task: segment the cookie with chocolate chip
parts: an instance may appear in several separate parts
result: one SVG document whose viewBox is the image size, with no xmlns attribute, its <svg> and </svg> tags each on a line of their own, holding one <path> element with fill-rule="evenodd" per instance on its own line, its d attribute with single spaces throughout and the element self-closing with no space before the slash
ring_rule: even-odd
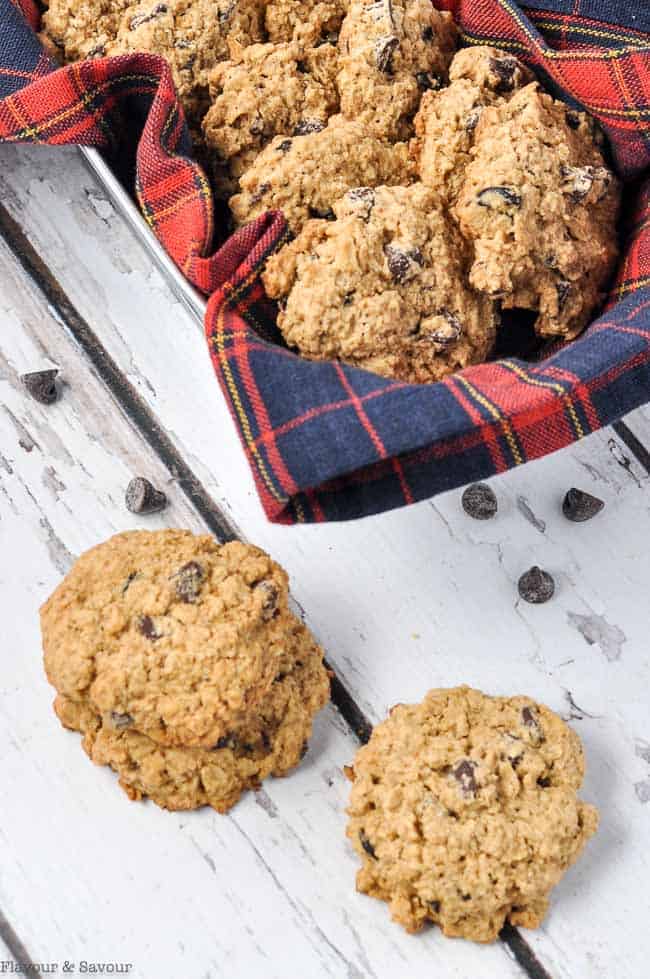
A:
<svg viewBox="0 0 650 979">
<path fill-rule="evenodd" d="M 355 187 L 333 205 L 334 220 L 309 220 L 297 238 L 271 257 L 262 276 L 268 295 L 280 301 L 279 326 L 288 344 L 310 359 L 336 359 L 384 375 L 416 383 L 432 382 L 467 365 L 484 361 L 489 354 L 496 334 L 491 300 L 474 292 L 467 281 L 463 242 L 433 190 L 419 183 L 409 187 Z"/>
<path fill-rule="evenodd" d="M 593 135 L 593 126 L 584 114 L 568 113 L 566 105 L 543 93 L 535 82 L 515 93 L 509 100 L 484 108 L 476 129 L 471 159 L 465 167 L 454 210 L 460 230 L 472 250 L 471 283 L 476 289 L 498 301 L 502 307 L 532 310 L 538 314 L 535 326 L 538 335 L 573 338 L 585 327 L 601 302 L 618 254 L 616 226 L 620 195 L 619 183 L 607 166 Z"/>
<path fill-rule="evenodd" d="M 149 532 L 139 531 L 120 534 L 84 554 L 40 610 L 46 673 L 57 692 L 74 702 L 86 704 L 108 729 L 136 731 L 160 745 L 209 748 L 253 712 L 269 691 L 279 671 L 288 636 L 294 633 L 296 621 L 287 606 L 288 585 L 286 573 L 260 549 L 237 542 L 220 545 L 211 537 L 175 530 Z"/>
<path fill-rule="evenodd" d="M 325 127 L 328 119 L 338 108 L 338 95 L 335 82 L 338 57 L 334 46 L 328 43 L 315 48 L 305 48 L 297 43 L 257 44 L 246 47 L 233 47 L 231 59 L 216 66 L 210 77 L 211 106 L 202 124 L 206 143 L 235 182 L 247 168 L 253 164 L 260 151 L 277 135 L 282 134 L 288 137 L 316 132 Z"/>
<path fill-rule="evenodd" d="M 350 774 L 353 780 L 347 834 L 362 863 L 357 879 L 357 890 L 388 902 L 393 919 L 410 932 L 418 931 L 428 922 L 436 923 L 447 936 L 486 942 L 494 941 L 505 922 L 538 928 L 547 912 L 550 892 L 575 860 L 598 825 L 598 810 L 576 798 L 584 775 L 584 756 L 578 737 L 554 712 L 526 697 L 492 697 L 466 687 L 430 691 L 420 705 L 396 705 L 386 720 L 375 728 L 368 745 L 359 750 Z"/>
<path fill-rule="evenodd" d="M 269 40 L 274 43 L 295 40 L 310 44 L 327 43 L 336 44 L 343 19 L 348 9 L 348 0 L 269 0 L 266 4 L 265 25 Z"/>
<path fill-rule="evenodd" d="M 436 10 L 429 0 L 380 0 L 370 3 L 365 0 L 351 0 L 348 13 L 342 25 L 339 42 L 340 66 L 338 77 L 342 113 L 347 117 L 361 122 L 367 130 L 375 135 L 392 139 L 406 139 L 412 134 L 412 120 L 423 92 L 438 87 L 446 82 L 448 67 L 455 49 L 456 31 L 450 14 Z"/>
<path fill-rule="evenodd" d="M 228 201 L 237 225 L 242 225 L 267 210 L 281 210 L 293 232 L 298 233 L 310 217 L 328 219 L 334 217 L 333 206 L 351 187 L 408 184 L 414 171 L 405 142 L 392 144 L 367 133 L 361 124 L 335 116 L 324 129 L 305 135 L 292 137 L 277 136 L 262 152 L 240 180 L 240 192 Z"/>
<path fill-rule="evenodd" d="M 415 120 L 416 137 L 411 146 L 421 180 L 439 191 L 449 203 L 456 200 L 470 156 L 481 114 L 487 106 L 507 101 L 514 93 L 532 80 L 532 73 L 512 55 L 488 46 L 461 49 L 453 58 L 449 71 L 449 86 L 424 93 Z"/>
<path fill-rule="evenodd" d="M 121 786 L 132 801 L 147 797 L 166 810 L 186 810 L 208 805 L 222 813 L 227 811 L 247 789 L 259 788 L 261 781 L 270 775 L 282 776 L 298 765 L 306 752 L 314 716 L 326 703 L 329 695 L 329 680 L 322 663 L 322 652 L 305 627 L 294 618 L 286 633 L 273 684 L 249 717 L 231 724 L 227 732 L 209 747 L 171 747 L 155 742 L 120 719 L 96 713 L 87 701 L 75 701 L 60 693 L 55 700 L 56 713 L 64 727 L 83 733 L 83 748 L 94 763 L 109 766 L 118 774 Z"/>
</svg>

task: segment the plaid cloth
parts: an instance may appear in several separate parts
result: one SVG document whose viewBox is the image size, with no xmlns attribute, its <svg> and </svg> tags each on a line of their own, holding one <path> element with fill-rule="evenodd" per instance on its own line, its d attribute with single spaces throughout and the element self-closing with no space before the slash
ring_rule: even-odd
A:
<svg viewBox="0 0 650 979">
<path fill-rule="evenodd" d="M 236 234 L 216 254 L 209 254 L 214 230 L 212 200 L 206 178 L 189 156 L 190 142 L 168 68 L 162 58 L 141 54 L 96 60 L 55 70 L 32 33 L 38 17 L 30 0 L 0 0 L 0 139 L 13 142 L 82 143 L 112 154 L 128 140 L 137 143 L 136 192 L 147 221 L 189 280 L 210 297 L 205 324 L 211 357 L 251 466 L 264 509 L 271 520 L 284 523 L 350 519 L 400 506 L 508 469 L 567 446 L 650 399 L 650 180 L 642 181 L 650 163 L 650 9 L 631 0 L 530 0 L 525 9 L 510 0 L 441 0 L 437 5 L 453 11 L 466 43 L 491 43 L 513 52 L 531 66 L 551 91 L 595 116 L 608 134 L 617 171 L 628 183 L 624 255 L 604 313 L 577 339 L 536 364 L 513 358 L 473 367 L 434 385 L 407 385 L 333 362 L 307 362 L 277 343 L 274 306 L 265 298 L 258 273 L 267 255 L 287 237 L 283 216 L 271 212 Z"/>
</svg>

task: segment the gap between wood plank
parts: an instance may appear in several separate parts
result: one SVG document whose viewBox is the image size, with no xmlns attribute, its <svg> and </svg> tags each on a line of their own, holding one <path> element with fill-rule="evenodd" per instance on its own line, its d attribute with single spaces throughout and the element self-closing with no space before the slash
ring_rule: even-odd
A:
<svg viewBox="0 0 650 979">
<path fill-rule="evenodd" d="M 94 332 L 72 303 L 45 262 L 41 258 L 19 225 L 0 203 L 0 235 L 21 266 L 77 342 L 116 401 L 171 474 L 173 478 L 219 541 L 231 541 L 242 537 L 186 463 L 149 408 L 105 349 Z M 331 700 L 361 744 L 367 743 L 372 732 L 372 725 L 341 680 L 325 660 L 331 675 Z M 529 979 L 552 979 L 517 929 L 507 924 L 500 934 L 500 938 Z M 0 934 L 15 957 L 14 948 L 29 961 L 26 950 L 0 910 Z M 5 925 L 11 942 L 4 938 Z M 631 452 L 635 450 L 626 442 Z M 630 431 L 630 437 L 638 442 Z"/>
</svg>

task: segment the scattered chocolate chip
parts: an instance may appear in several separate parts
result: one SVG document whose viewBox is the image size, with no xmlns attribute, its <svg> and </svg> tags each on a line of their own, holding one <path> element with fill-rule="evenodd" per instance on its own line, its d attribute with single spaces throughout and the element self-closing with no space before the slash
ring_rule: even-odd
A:
<svg viewBox="0 0 650 979">
<path fill-rule="evenodd" d="M 250 200 L 250 204 L 253 205 L 259 203 L 265 195 L 271 188 L 271 185 L 268 183 L 261 183 L 258 187 L 256 191 L 251 195 Z"/>
<path fill-rule="evenodd" d="M 375 204 L 375 191 L 369 187 L 358 187 L 348 191 L 346 197 L 354 206 L 362 220 L 368 221 Z"/>
<path fill-rule="evenodd" d="M 308 73 L 308 67 L 306 63 L 299 59 L 296 63 L 296 68 L 298 72 L 304 74 Z"/>
<path fill-rule="evenodd" d="M 459 784 L 462 794 L 467 797 L 476 796 L 477 786 L 474 774 L 476 763 L 468 759 L 463 759 L 452 771 L 453 776 Z"/>
<path fill-rule="evenodd" d="M 20 377 L 29 394 L 38 402 L 42 404 L 50 404 L 55 402 L 58 397 L 58 393 L 55 381 L 58 374 L 58 369 L 50 369 L 39 371 L 26 373 Z"/>
<path fill-rule="evenodd" d="M 313 133 L 318 133 L 326 128 L 325 123 L 319 119 L 306 119 L 300 121 L 294 130 L 293 135 L 298 136 L 307 135 Z"/>
<path fill-rule="evenodd" d="M 225 25 L 229 22 L 233 12 L 237 5 L 237 0 L 232 0 L 229 6 L 224 10 L 220 10 L 218 14 L 218 19 L 221 25 Z"/>
<path fill-rule="evenodd" d="M 264 120 L 259 114 L 253 120 L 250 125 L 249 130 L 252 135 L 256 136 L 260 136 L 264 135 L 265 129 L 265 125 Z"/>
<path fill-rule="evenodd" d="M 572 289 L 571 283 L 565 280 L 561 280 L 556 283 L 556 289 L 558 301 L 558 312 L 562 311 L 571 293 Z"/>
<path fill-rule="evenodd" d="M 125 495 L 126 506 L 129 511 L 136 514 L 146 514 L 160 511 L 167 506 L 167 498 L 164 492 L 157 490 L 145 477 L 135 477 L 128 484 Z"/>
<path fill-rule="evenodd" d="M 138 572 L 131 572 L 128 576 L 122 588 L 122 595 L 126 594 L 131 584 L 138 576 Z"/>
<path fill-rule="evenodd" d="M 359 838 L 362 846 L 365 852 L 371 857 L 376 860 L 378 859 L 375 851 L 373 846 L 363 830 L 359 831 Z"/>
<path fill-rule="evenodd" d="M 436 91 L 442 87 L 442 79 L 439 75 L 435 75 L 432 73 L 423 71 L 416 73 L 415 77 L 419 88 L 423 91 L 433 90 Z"/>
<path fill-rule="evenodd" d="M 133 717 L 127 713 L 121 713 L 113 711 L 111 714 L 111 723 L 116 730 L 121 730 L 130 727 L 134 722 Z"/>
<path fill-rule="evenodd" d="M 542 788 L 547 788 L 551 786 L 551 779 L 547 777 L 541 777 L 537 779 L 537 784 Z"/>
<path fill-rule="evenodd" d="M 518 583 L 518 589 L 520 597 L 528 603 L 537 604 L 541 604 L 548 601 L 553 597 L 555 590 L 555 585 L 554 580 L 550 574 L 535 565 L 521 576 Z"/>
<path fill-rule="evenodd" d="M 292 145 L 292 139 L 285 139 L 276 147 L 280 152 L 285 153 L 291 149 Z"/>
<path fill-rule="evenodd" d="M 432 913 L 436 914 L 440 913 L 441 905 L 440 901 L 435 900 L 427 903 Z"/>
<path fill-rule="evenodd" d="M 265 751 L 270 751 L 272 747 L 272 742 L 269 736 L 266 731 L 262 731 L 261 738 L 263 746 Z"/>
<path fill-rule="evenodd" d="M 461 322 L 455 314 L 448 310 L 442 309 L 437 313 L 422 320 L 419 328 L 423 338 L 446 347 L 455 344 L 459 339 L 463 331 Z"/>
<path fill-rule="evenodd" d="M 106 52 L 105 45 L 101 43 L 99 43 L 92 48 L 86 53 L 85 58 L 90 59 L 96 58 L 104 56 Z M 61 47 L 63 46 L 57 45 Z"/>
<path fill-rule="evenodd" d="M 556 272 L 558 271 L 557 260 L 556 256 L 551 254 L 546 256 L 543 260 L 544 266 L 550 270 Z"/>
<path fill-rule="evenodd" d="M 331 31 L 323 35 L 317 42 L 315 46 L 318 47 L 322 46 L 324 44 L 330 44 L 333 46 L 337 46 L 339 39 L 339 35 L 336 31 Z"/>
<path fill-rule="evenodd" d="M 482 112 L 482 108 L 476 108 L 467 115 L 465 122 L 465 130 L 469 133 L 474 132 L 480 119 Z"/>
<path fill-rule="evenodd" d="M 517 59 L 511 56 L 502 56 L 504 57 L 491 58 L 489 63 L 490 69 L 497 77 L 497 81 L 494 87 L 494 91 L 500 95 L 513 90 L 515 82 L 515 75 L 516 71 L 519 66 Z"/>
<path fill-rule="evenodd" d="M 422 31 L 421 37 L 423 41 L 428 42 L 433 40 L 434 36 L 433 28 L 430 26 L 426 26 Z"/>
<path fill-rule="evenodd" d="M 512 768 L 516 770 L 518 766 L 521 762 L 523 758 L 523 754 L 513 756 L 508 756 L 508 760 L 510 761 Z"/>
<path fill-rule="evenodd" d="M 590 520 L 603 510 L 605 503 L 597 497 L 574 487 L 567 492 L 562 505 L 562 512 L 567 519 L 573 522 L 582 522 Z"/>
<path fill-rule="evenodd" d="M 388 35 L 378 39 L 375 43 L 375 61 L 377 69 L 382 72 L 388 74 L 392 74 L 392 58 L 395 51 L 399 44 L 398 36 L 392 35 Z"/>
<path fill-rule="evenodd" d="M 533 710 L 527 706 L 522 709 L 522 720 L 525 726 L 530 727 L 538 727 L 538 722 Z"/>
<path fill-rule="evenodd" d="M 232 734 L 226 734 L 218 739 L 218 740 L 211 750 L 222 750 L 230 747 L 234 747 L 236 743 L 236 740 Z"/>
<path fill-rule="evenodd" d="M 153 640 L 160 638 L 160 634 L 156 630 L 153 620 L 149 615 L 143 615 L 138 618 L 137 623 L 137 627 L 139 632 L 148 639 Z"/>
<path fill-rule="evenodd" d="M 502 186 L 484 188 L 477 196 L 477 203 L 481 206 L 496 210 L 501 210 L 505 206 L 519 208 L 522 202 L 520 194 L 510 188 Z"/>
<path fill-rule="evenodd" d="M 323 220 L 332 221 L 336 220 L 336 216 L 334 212 L 331 208 L 323 209 L 319 209 L 309 205 L 309 213 L 310 217 Z"/>
<path fill-rule="evenodd" d="M 410 249 L 406 250 L 394 244 L 389 244 L 384 247 L 384 252 L 390 274 L 394 281 L 399 284 L 406 282 L 415 277 L 419 272 L 424 263 L 423 257 L 419 248 Z"/>
<path fill-rule="evenodd" d="M 171 576 L 177 596 L 185 603 L 189 604 L 194 602 L 199 595 L 204 577 L 204 570 L 198 562 L 194 561 L 190 561 L 179 569 L 176 573 Z"/>
<path fill-rule="evenodd" d="M 167 5 L 163 3 L 159 3 L 148 13 L 139 15 L 132 18 L 129 24 L 129 29 L 134 30 L 146 23 L 155 19 L 168 11 Z"/>
<path fill-rule="evenodd" d="M 461 500 L 464 511 L 471 517 L 478 520 L 487 520 L 492 518 L 497 514 L 498 508 L 498 504 L 496 496 L 490 486 L 484 483 L 479 483 L 471 485 L 465 489 Z"/>
<path fill-rule="evenodd" d="M 345 307 L 351 305 L 353 301 L 355 293 L 352 291 L 346 293 L 343 298 L 343 306 Z"/>
<path fill-rule="evenodd" d="M 265 621 L 269 621 L 279 614 L 278 604 L 279 594 L 277 586 L 271 581 L 263 580 L 255 586 L 256 590 L 261 590 L 264 594 L 264 598 L 262 606 L 262 617 Z"/>
</svg>

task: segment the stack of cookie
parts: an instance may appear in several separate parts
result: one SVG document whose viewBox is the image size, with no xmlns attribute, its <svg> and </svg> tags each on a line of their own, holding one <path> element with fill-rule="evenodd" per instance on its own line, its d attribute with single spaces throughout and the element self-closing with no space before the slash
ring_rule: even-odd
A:
<svg viewBox="0 0 650 979">
<path fill-rule="evenodd" d="M 229 809 L 246 789 L 257 787 L 267 775 L 285 775 L 305 754 L 314 716 L 329 699 L 329 682 L 321 650 L 303 624 L 289 611 L 287 575 L 258 548 L 238 542 L 219 546 L 210 536 L 196 537 L 187 531 L 121 533 L 83 555 L 40 611 L 46 672 L 57 692 L 55 710 L 63 725 L 83 734 L 83 747 L 94 763 L 112 766 L 131 800 L 147 796 L 165 809 L 191 809 L 208 804 L 221 813 Z"/>
<path fill-rule="evenodd" d="M 590 119 L 541 91 L 531 72 L 512 55 L 484 46 L 457 51 L 457 33 L 450 15 L 422 0 L 139 0 L 50 0 L 43 27 L 49 44 L 66 60 L 144 50 L 167 56 L 192 128 L 214 176 L 217 193 L 226 198 L 236 227 L 269 210 L 282 210 L 296 239 L 269 261 L 263 280 L 267 293 L 279 303 L 278 325 L 288 344 L 310 359 L 335 359 L 408 382 L 426 383 L 490 358 L 506 312 L 514 310 L 515 325 L 533 320 L 537 336 L 571 339 L 585 327 L 600 303 L 617 256 L 616 227 L 620 187 L 605 163 L 600 137 Z"/>
</svg>

